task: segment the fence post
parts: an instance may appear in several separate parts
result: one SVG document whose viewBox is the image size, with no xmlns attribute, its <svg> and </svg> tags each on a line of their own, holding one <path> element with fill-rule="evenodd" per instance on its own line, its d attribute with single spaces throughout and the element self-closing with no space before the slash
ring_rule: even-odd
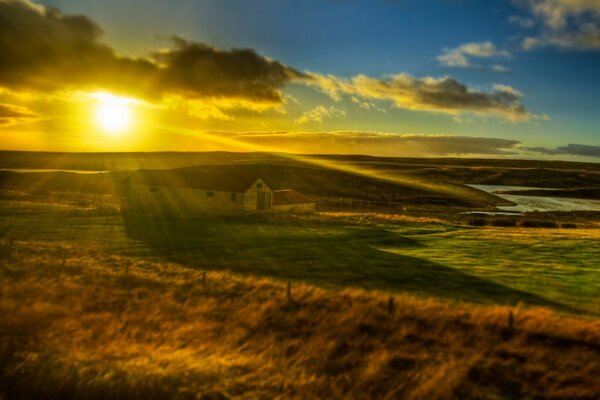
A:
<svg viewBox="0 0 600 400">
<path fill-rule="evenodd" d="M 14 239 L 10 237 L 6 243 L 6 244 L 1 243 L 0 248 L 0 257 L 3 261 L 12 259 L 13 251 Z"/>
<path fill-rule="evenodd" d="M 395 309 L 395 305 L 394 298 L 390 296 L 388 300 L 387 310 L 389 315 L 391 315 L 394 313 Z"/>
<path fill-rule="evenodd" d="M 291 288 L 291 282 L 288 282 L 287 285 L 287 300 L 291 302 L 292 301 Z"/>
<path fill-rule="evenodd" d="M 508 319 L 508 331 L 511 336 L 514 332 L 514 315 L 512 310 L 509 310 Z"/>
<path fill-rule="evenodd" d="M 202 284 L 204 288 L 206 285 L 206 271 L 203 271 L 202 276 Z"/>
</svg>

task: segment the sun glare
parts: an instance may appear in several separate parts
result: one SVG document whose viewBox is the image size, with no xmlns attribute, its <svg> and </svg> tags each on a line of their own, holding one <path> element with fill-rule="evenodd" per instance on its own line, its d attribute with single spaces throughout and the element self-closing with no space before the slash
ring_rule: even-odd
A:
<svg viewBox="0 0 600 400">
<path fill-rule="evenodd" d="M 133 117 L 133 112 L 131 106 L 134 100 L 105 93 L 97 93 L 92 96 L 98 100 L 95 110 L 96 122 L 99 128 L 104 132 L 108 134 L 115 135 L 120 134 L 128 130 L 131 125 Z"/>
</svg>

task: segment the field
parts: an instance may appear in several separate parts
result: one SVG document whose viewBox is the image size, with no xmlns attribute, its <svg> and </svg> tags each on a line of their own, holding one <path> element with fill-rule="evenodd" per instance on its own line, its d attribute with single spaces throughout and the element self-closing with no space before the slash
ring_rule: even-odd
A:
<svg viewBox="0 0 600 400">
<path fill-rule="evenodd" d="M 516 179 L 522 170 L 540 165 L 500 162 L 491 173 L 462 161 L 452 164 L 421 160 L 403 183 L 337 170 L 320 170 L 306 176 L 306 165 L 271 165 L 271 180 L 310 192 L 331 206 L 311 215 L 252 215 L 241 218 L 195 219 L 120 214 L 116 195 L 119 181 L 127 171 L 98 174 L 0 172 L 0 398 L 179 399 L 313 398 L 452 399 L 591 399 L 600 398 L 600 264 L 600 224 L 597 213 L 538 213 L 521 217 L 515 226 L 502 222 L 504 217 L 479 217 L 486 225 L 477 227 L 464 211 L 490 209 L 495 197 L 479 197 L 456 182 L 425 178 L 426 170 L 474 176 L 478 174 Z M 598 172 L 593 165 L 567 163 L 550 172 L 592 177 Z M 418 200 L 422 182 L 429 182 L 427 201 Z M 392 162 L 369 159 L 345 159 L 365 165 Z M 396 169 L 410 160 L 392 160 Z M 395 198 L 388 197 L 402 188 L 407 189 Z M 374 205 L 360 210 L 355 204 Z M 263 165 L 252 167 L 269 173 Z"/>
<path fill-rule="evenodd" d="M 0 388 L 5 399 L 238 399 L 295 398 L 462 399 L 595 399 L 600 392 L 600 323 L 589 320 L 562 316 L 540 308 L 460 305 L 396 294 L 391 302 L 387 294 L 349 289 L 335 291 L 294 283 L 288 292 L 285 283 L 218 272 L 207 273 L 175 264 L 107 254 L 103 251 L 57 241 L 43 242 L 31 240 L 14 242 L 9 254 L 3 253 L 0 311 Z"/>
<path fill-rule="evenodd" d="M 151 217 L 132 217 L 123 219 L 116 211 L 78 209 L 66 205 L 2 201 L 0 211 L 1 235 L 18 240 L 32 240 L 65 242 L 91 247 L 113 254 L 176 262 L 196 269 L 219 270 L 291 280 L 297 280 L 329 287 L 355 287 L 403 292 L 469 302 L 513 305 L 520 302 L 576 312 L 600 313 L 600 283 L 597 278 L 600 273 L 595 260 L 600 259 L 600 249 L 597 245 L 600 229 L 555 229 L 543 230 L 519 228 L 474 228 L 431 218 L 415 219 L 372 214 L 336 212 L 307 217 L 264 217 L 224 220 L 194 220 Z"/>
</svg>

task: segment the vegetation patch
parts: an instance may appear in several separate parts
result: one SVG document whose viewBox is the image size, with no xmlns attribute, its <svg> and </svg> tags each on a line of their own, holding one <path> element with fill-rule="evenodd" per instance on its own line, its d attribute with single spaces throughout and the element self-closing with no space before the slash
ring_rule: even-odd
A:
<svg viewBox="0 0 600 400">
<path fill-rule="evenodd" d="M 495 219 L 497 220 L 492 220 L 491 224 L 492 226 L 501 227 L 514 227 L 517 225 L 517 221 L 513 219 Z"/>
<path fill-rule="evenodd" d="M 564 398 L 591 399 L 600 396 L 600 326 L 597 321 L 561 316 L 544 308 L 461 306 L 408 296 L 353 290 L 331 291 L 307 285 L 244 277 L 232 273 L 199 271 L 176 264 L 151 262 L 136 258 L 109 255 L 96 249 L 49 242 L 16 241 L 11 251 L 13 259 L 1 266 L 2 292 L 0 303 L 0 396 L 9 399 L 51 398 L 70 399 L 151 399 L 344 398 L 526 398 L 549 399 Z"/>
<path fill-rule="evenodd" d="M 482 218 L 471 218 L 473 219 L 469 219 L 468 224 L 472 226 L 485 226 L 487 223 L 486 219 Z"/>
<path fill-rule="evenodd" d="M 530 228 L 558 228 L 559 226 L 556 222 L 552 221 L 532 220 L 523 220 L 520 225 L 523 227 Z"/>
</svg>

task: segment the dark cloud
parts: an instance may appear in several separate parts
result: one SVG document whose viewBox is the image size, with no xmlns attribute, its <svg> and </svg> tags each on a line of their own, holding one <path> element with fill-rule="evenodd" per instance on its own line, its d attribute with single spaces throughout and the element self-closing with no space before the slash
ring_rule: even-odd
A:
<svg viewBox="0 0 600 400">
<path fill-rule="evenodd" d="M 322 153 L 326 152 L 342 154 L 366 154 L 382 156 L 447 156 L 470 155 L 507 155 L 516 154 L 515 149 L 521 142 L 506 139 L 457 136 L 433 135 L 412 135 L 356 132 L 325 132 L 321 133 L 305 132 L 275 132 L 267 133 L 226 134 L 231 138 L 249 144 L 269 148 L 273 148 L 296 153 Z"/>
<path fill-rule="evenodd" d="M 178 37 L 173 37 L 175 49 L 164 51 L 156 54 L 156 59 L 165 67 L 161 76 L 161 85 L 188 95 L 203 97 L 250 97 L 256 100 L 262 100 L 270 102 L 281 102 L 282 98 L 279 89 L 286 83 L 292 80 L 306 78 L 304 74 L 273 60 L 269 60 L 250 49 L 235 49 L 228 51 L 221 50 L 202 44 L 187 41 Z"/>
<path fill-rule="evenodd" d="M 549 155 L 571 155 L 591 157 L 600 157 L 600 146 L 587 145 L 579 144 L 571 144 L 564 146 L 560 146 L 553 149 L 542 147 L 529 147 L 524 149 L 529 151 Z"/>
<path fill-rule="evenodd" d="M 173 39 L 174 48 L 154 53 L 146 59 L 119 56 L 112 48 L 101 41 L 102 31 L 99 25 L 86 16 L 62 14 L 59 10 L 42 6 L 26 0 L 0 0 L 0 86 L 14 90 L 41 91 L 52 91 L 66 89 L 104 89 L 151 98 L 157 98 L 165 94 L 176 94 L 191 98 L 232 98 L 252 101 L 282 103 L 280 90 L 285 83 L 295 79 L 308 79 L 305 75 L 276 61 L 267 59 L 250 49 L 222 50 L 177 38 Z"/>
<path fill-rule="evenodd" d="M 0 85 L 15 90 L 49 91 L 82 86 L 107 86 L 112 89 L 131 82 L 133 78 L 153 72 L 157 68 L 146 61 L 118 57 L 112 49 L 98 41 L 103 31 L 96 23 L 87 17 L 78 15 L 65 15 L 57 10 L 41 6 L 25 0 L 0 0 L 0 7 Z"/>
</svg>

